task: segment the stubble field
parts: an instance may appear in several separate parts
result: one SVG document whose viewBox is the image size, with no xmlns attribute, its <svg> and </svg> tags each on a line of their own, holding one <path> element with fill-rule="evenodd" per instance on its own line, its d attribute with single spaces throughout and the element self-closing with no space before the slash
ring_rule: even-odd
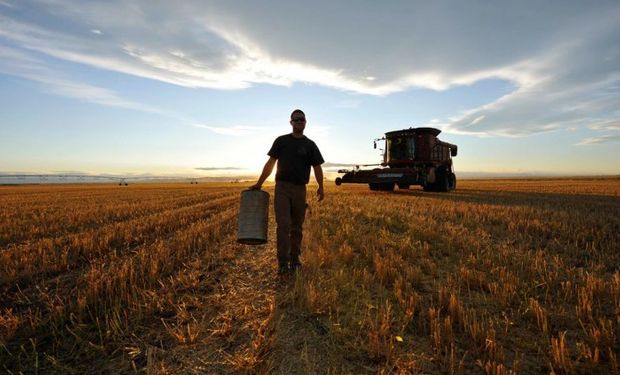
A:
<svg viewBox="0 0 620 375">
<path fill-rule="evenodd" d="M 370 192 L 366 186 L 328 186 L 325 202 L 316 203 L 309 190 L 301 273 L 282 278 L 276 275 L 273 214 L 268 245 L 252 247 L 235 244 L 239 193 L 245 184 L 153 185 L 53 185 L 0 187 L 0 370 L 9 373 L 265 373 L 598 374 L 619 373 L 620 323 L 620 178 L 507 180 L 460 181 L 455 193 L 429 193 L 417 188 L 392 193 Z"/>
</svg>

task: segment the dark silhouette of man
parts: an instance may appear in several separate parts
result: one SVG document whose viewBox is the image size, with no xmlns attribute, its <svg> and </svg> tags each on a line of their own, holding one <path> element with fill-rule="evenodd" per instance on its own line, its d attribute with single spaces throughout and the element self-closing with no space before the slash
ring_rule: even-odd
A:
<svg viewBox="0 0 620 375">
<path fill-rule="evenodd" d="M 303 134 L 306 124 L 306 117 L 303 111 L 295 108 L 290 117 L 290 124 L 292 128 L 292 133 L 280 136 L 276 139 L 268 153 L 269 157 L 256 184 L 249 188 L 254 189 L 259 189 L 272 172 L 277 161 L 276 181 L 274 205 L 277 227 L 277 248 L 278 274 L 284 274 L 291 270 L 299 270 L 301 266 L 300 258 L 303 233 L 302 229 L 305 216 L 306 204 L 306 186 L 309 181 L 311 165 L 318 185 L 317 196 L 319 201 L 324 200 L 323 173 L 321 165 L 324 161 L 317 145 Z"/>
</svg>

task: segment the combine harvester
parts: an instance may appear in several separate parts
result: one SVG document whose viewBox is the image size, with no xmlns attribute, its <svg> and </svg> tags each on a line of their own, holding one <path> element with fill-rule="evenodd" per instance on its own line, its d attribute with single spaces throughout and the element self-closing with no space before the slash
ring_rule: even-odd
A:
<svg viewBox="0 0 620 375">
<path fill-rule="evenodd" d="M 370 170 L 361 170 L 358 165 L 352 170 L 339 170 L 338 173 L 345 173 L 342 177 L 336 178 L 335 182 L 338 186 L 344 183 L 359 183 L 368 184 L 371 190 L 380 191 L 393 191 L 396 185 L 401 189 L 407 189 L 412 185 L 421 185 L 425 191 L 436 191 L 447 192 L 456 189 L 456 177 L 453 170 L 452 157 L 457 156 L 457 146 L 440 140 L 436 137 L 442 130 L 428 127 L 419 127 L 387 132 L 383 138 L 376 139 L 373 148 L 377 149 L 377 141 L 385 140 L 385 146 L 383 150 L 383 162 L 379 165 L 383 167 Z"/>
</svg>

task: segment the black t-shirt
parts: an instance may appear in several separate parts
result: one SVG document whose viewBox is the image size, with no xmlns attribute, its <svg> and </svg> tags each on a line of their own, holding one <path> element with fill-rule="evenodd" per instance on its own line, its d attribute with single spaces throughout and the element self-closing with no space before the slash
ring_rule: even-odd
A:
<svg viewBox="0 0 620 375">
<path fill-rule="evenodd" d="M 310 170 L 310 166 L 316 166 L 324 163 L 323 157 L 315 143 L 307 137 L 299 138 L 293 137 L 291 133 L 277 137 L 268 153 L 269 156 L 278 159 L 276 177 L 276 181 L 285 181 L 300 185 L 304 185 L 309 182 Z"/>
</svg>

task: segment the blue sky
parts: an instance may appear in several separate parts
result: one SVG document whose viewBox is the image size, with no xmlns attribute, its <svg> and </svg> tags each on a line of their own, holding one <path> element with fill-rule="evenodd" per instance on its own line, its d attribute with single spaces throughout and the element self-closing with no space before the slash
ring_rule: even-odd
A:
<svg viewBox="0 0 620 375">
<path fill-rule="evenodd" d="M 134 174 L 225 175 L 258 173 L 274 138 L 290 131 L 288 116 L 293 108 L 302 108 L 308 116 L 306 134 L 318 144 L 327 162 L 353 164 L 379 162 L 378 152 L 372 148 L 372 140 L 391 130 L 429 125 L 442 129 L 441 139 L 460 146 L 455 162 L 456 172 L 575 174 L 620 174 L 620 3 L 616 1 L 483 2 L 269 1 L 254 2 L 230 1 L 154 1 L 0 0 L 0 172 L 65 172 Z"/>
</svg>

